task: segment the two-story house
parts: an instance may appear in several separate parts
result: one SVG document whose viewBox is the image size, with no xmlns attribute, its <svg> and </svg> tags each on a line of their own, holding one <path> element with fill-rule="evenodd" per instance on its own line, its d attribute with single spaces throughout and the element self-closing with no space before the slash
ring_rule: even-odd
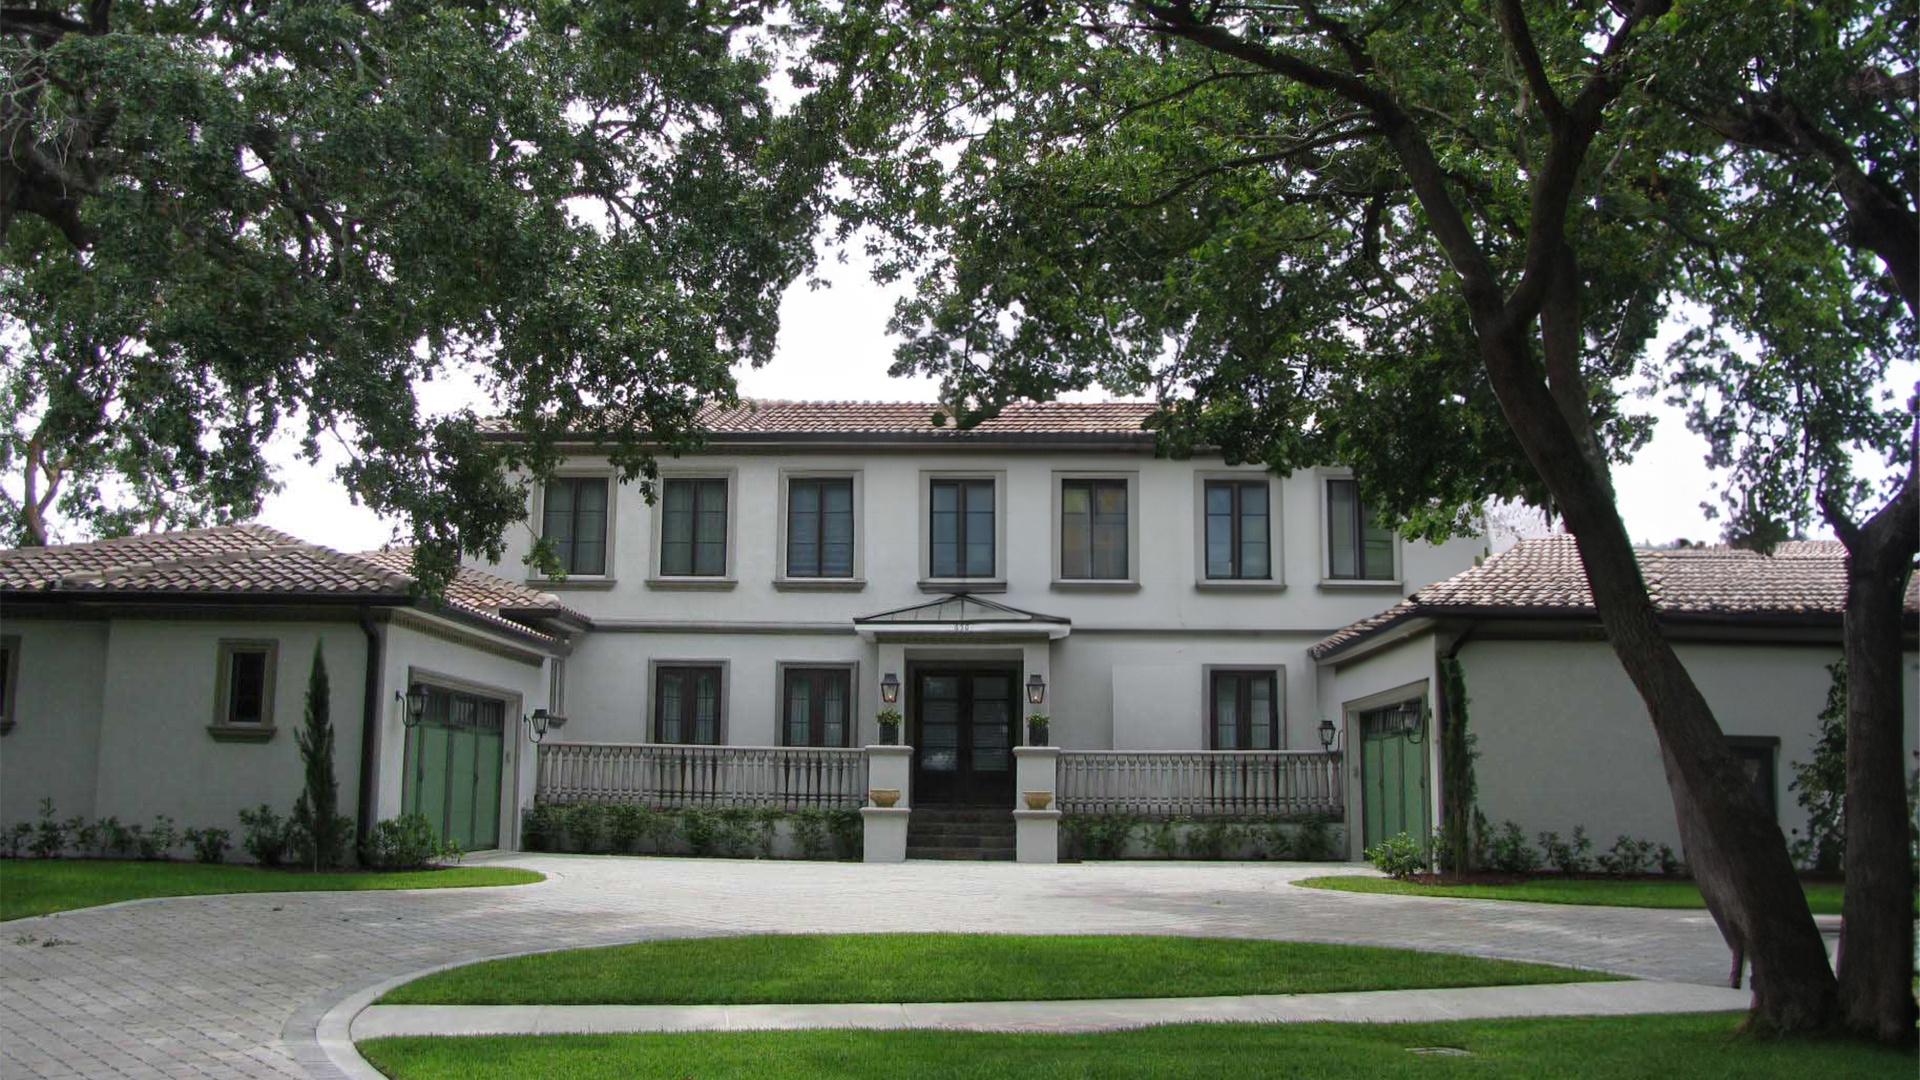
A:
<svg viewBox="0 0 1920 1080">
<path fill-rule="evenodd" d="M 1280 477 L 1259 466 L 1156 457 L 1145 404 L 1023 404 L 967 432 L 933 424 L 928 404 L 763 402 L 702 417 L 712 434 L 702 454 L 663 461 L 653 504 L 583 447 L 532 499 L 529 522 L 556 547 L 565 577 L 529 578 L 523 564 L 532 533 L 490 570 L 559 596 L 594 623 L 560 667 L 553 696 L 569 743 L 687 744 L 738 747 L 855 747 L 877 741 L 876 711 L 897 708 L 912 755 L 914 804 L 1012 805 L 1012 748 L 1023 744 L 1026 714 L 1050 716 L 1052 742 L 1071 751 L 1321 751 L 1319 721 L 1339 711 L 1307 650 L 1335 629 L 1390 606 L 1413 589 L 1470 567 L 1484 543 L 1410 544 L 1373 525 L 1348 472 L 1329 468 Z"/>
</svg>

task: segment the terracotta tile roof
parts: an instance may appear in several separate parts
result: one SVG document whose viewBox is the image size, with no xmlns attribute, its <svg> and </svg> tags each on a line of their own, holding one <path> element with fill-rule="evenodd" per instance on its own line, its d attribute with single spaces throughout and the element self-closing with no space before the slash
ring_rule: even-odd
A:
<svg viewBox="0 0 1920 1080">
<path fill-rule="evenodd" d="M 190 596 L 321 598 L 365 598 L 412 603 L 411 551 L 403 549 L 350 556 L 259 525 L 242 525 L 151 534 L 88 543 L 0 550 L 0 590 L 16 593 L 160 598 Z M 495 576 L 462 568 L 448 587 L 444 601 L 450 607 L 503 628 L 549 640 L 552 636 L 509 616 L 548 615 L 585 626 L 591 624 L 555 598 Z"/>
<path fill-rule="evenodd" d="M 1655 607 L 1663 614 L 1684 616 L 1793 615 L 1837 616 L 1845 606 L 1845 547 L 1835 541 L 1800 541 L 1781 544 L 1771 556 L 1721 546 L 1636 552 Z M 1318 659 L 1397 622 L 1424 615 L 1519 615 L 1544 613 L 1593 614 L 1592 598 L 1573 536 L 1558 535 L 1525 541 L 1471 569 L 1420 590 L 1386 611 L 1352 624 L 1311 647 Z M 1906 610 L 1920 612 L 1920 575 L 1916 575 L 1907 592 Z"/>
<path fill-rule="evenodd" d="M 1001 414 L 966 431 L 957 431 L 950 422 L 936 427 L 931 419 L 938 406 L 932 403 L 748 400 L 731 409 L 709 404 L 699 413 L 698 424 L 715 436 L 805 434 L 906 434 L 962 440 L 978 436 L 1049 435 L 1149 436 L 1140 426 L 1158 407 L 1149 402 L 1049 403 L 1018 403 L 1007 406 Z M 488 421 L 484 428 L 495 433 L 509 433 L 512 427 L 504 421 Z"/>
</svg>

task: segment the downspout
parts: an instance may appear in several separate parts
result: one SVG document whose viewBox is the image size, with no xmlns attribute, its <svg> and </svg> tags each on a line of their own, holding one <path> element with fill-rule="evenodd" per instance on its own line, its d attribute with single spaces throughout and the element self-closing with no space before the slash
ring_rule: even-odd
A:
<svg viewBox="0 0 1920 1080">
<path fill-rule="evenodd" d="M 359 781 L 359 805 L 357 837 L 364 842 L 376 818 L 379 774 L 381 702 L 385 647 L 385 625 L 374 619 L 370 608 L 361 608 L 360 625 L 367 638 Z"/>
</svg>

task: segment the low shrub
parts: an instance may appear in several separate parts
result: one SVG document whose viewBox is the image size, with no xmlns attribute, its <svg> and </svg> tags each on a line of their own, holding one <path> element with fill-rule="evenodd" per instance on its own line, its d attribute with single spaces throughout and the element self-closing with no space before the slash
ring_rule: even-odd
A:
<svg viewBox="0 0 1920 1080">
<path fill-rule="evenodd" d="M 1075 814 L 1062 817 L 1061 824 L 1068 834 L 1076 852 L 1081 858 L 1108 859 L 1118 858 L 1123 854 L 1129 840 L 1140 823 L 1136 816 L 1129 814 Z"/>
<path fill-rule="evenodd" d="M 1538 833 L 1538 839 L 1547 864 L 1567 874 L 1577 874 L 1587 872 L 1592 866 L 1588 853 L 1593 845 L 1585 834 L 1583 826 L 1575 826 L 1570 841 L 1562 842 L 1556 832 L 1549 831 Z"/>
<path fill-rule="evenodd" d="M 243 829 L 241 845 L 251 859 L 262 866 L 269 867 L 279 866 L 288 852 L 289 830 L 286 822 L 267 804 L 262 803 L 257 810 L 240 810 L 239 816 Z"/>
<path fill-rule="evenodd" d="M 19 822 L 0 835 L 0 850 L 7 858 L 17 859 L 22 857 L 34 835 L 35 829 L 31 822 Z"/>
<path fill-rule="evenodd" d="M 1662 874 L 1670 877 L 1684 875 L 1688 871 L 1685 863 L 1666 843 L 1660 843 L 1658 847 L 1656 858 L 1657 865 Z"/>
<path fill-rule="evenodd" d="M 1231 851 L 1235 850 L 1244 842 L 1245 834 L 1243 827 L 1233 822 L 1217 819 L 1211 819 L 1198 823 L 1188 830 L 1185 839 L 1186 854 L 1191 858 L 1215 860 L 1223 858 Z"/>
<path fill-rule="evenodd" d="M 98 854 L 103 858 L 110 854 L 121 855 L 129 854 L 135 849 L 132 831 L 122 824 L 116 816 L 110 816 L 98 822 Z"/>
<path fill-rule="evenodd" d="M 98 846 L 101 829 L 99 823 L 86 821 L 83 817 L 77 815 L 67 820 L 67 825 L 71 838 L 72 846 L 76 854 L 83 856 L 92 854 Z"/>
<path fill-rule="evenodd" d="M 828 828 L 834 839 L 836 850 L 840 859 L 855 860 L 862 858 L 864 847 L 864 823 L 858 808 L 843 808 L 828 811 Z"/>
<path fill-rule="evenodd" d="M 172 818 L 163 814 L 157 814 L 151 827 L 135 838 L 140 859 L 150 861 L 166 859 L 179 842 L 180 835 Z"/>
<path fill-rule="evenodd" d="M 1539 854 L 1530 845 L 1522 828 L 1515 822 L 1510 820 L 1503 823 L 1500 833 L 1494 838 L 1488 860 L 1490 867 L 1503 872 L 1521 874 L 1533 872 L 1540 866 Z"/>
<path fill-rule="evenodd" d="M 1302 821 L 1294 833 L 1292 858 L 1301 861 L 1329 861 L 1340 857 L 1333 842 L 1331 834 L 1332 819 L 1324 816 L 1313 816 Z"/>
<path fill-rule="evenodd" d="M 1185 818 L 1174 817 L 1151 822 L 1144 827 L 1143 834 L 1149 847 L 1161 858 L 1171 859 L 1177 856 L 1179 844 L 1178 839 L 1177 826 L 1186 822 Z"/>
<path fill-rule="evenodd" d="M 411 813 L 377 822 L 370 830 L 360 849 L 360 858 L 363 865 L 378 869 L 400 870 L 421 868 L 438 861 L 457 861 L 461 854 L 457 845 L 442 844 L 430 820 L 421 813 Z"/>
<path fill-rule="evenodd" d="M 1600 855 L 1596 861 L 1604 873 L 1626 876 L 1644 874 L 1654 861 L 1654 846 L 1652 842 L 1620 834 L 1609 851 Z"/>
<path fill-rule="evenodd" d="M 212 864 L 223 862 L 226 851 L 230 848 L 231 832 L 223 828 L 210 827 L 202 829 L 186 829 L 182 835 L 185 841 L 194 851 L 196 862 Z"/>
<path fill-rule="evenodd" d="M 523 814 L 522 824 L 522 846 L 531 851 L 558 851 L 564 838 L 566 808 L 555 803 L 537 803 Z"/>
<path fill-rule="evenodd" d="M 618 855 L 637 852 L 648 833 L 646 817 L 651 813 L 647 807 L 633 804 L 617 804 L 607 808 L 608 833 L 611 850 Z"/>
<path fill-rule="evenodd" d="M 1404 880 L 1424 871 L 1428 864 L 1427 850 L 1422 843 L 1404 831 L 1364 850 L 1363 854 L 1377 869 L 1395 879 Z"/>
<path fill-rule="evenodd" d="M 353 844 L 356 823 L 348 815 L 335 815 L 332 828 L 326 831 L 326 837 L 319 842 L 326 845 L 325 850 L 315 851 L 316 841 L 310 829 L 293 821 L 288 821 L 284 857 L 296 865 L 316 869 L 328 869 L 344 865 L 347 855 Z"/>
<path fill-rule="evenodd" d="M 827 812 L 814 807 L 797 811 L 791 818 L 793 839 L 803 859 L 820 859 L 826 854 L 828 844 Z"/>
<path fill-rule="evenodd" d="M 57 857 L 67 847 L 68 823 L 55 817 L 54 801 L 49 797 L 44 797 L 39 804 L 39 820 L 35 826 L 29 848 L 36 858 L 47 859 Z"/>
<path fill-rule="evenodd" d="M 599 847 L 607 826 L 608 808 L 600 803 L 582 802 L 571 805 L 565 812 L 565 830 L 568 837 L 568 850 L 580 852 L 592 852 Z"/>
</svg>

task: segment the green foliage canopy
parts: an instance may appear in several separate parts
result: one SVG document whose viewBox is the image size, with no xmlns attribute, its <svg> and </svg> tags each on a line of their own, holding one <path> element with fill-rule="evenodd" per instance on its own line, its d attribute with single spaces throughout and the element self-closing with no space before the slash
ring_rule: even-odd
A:
<svg viewBox="0 0 1920 1080">
<path fill-rule="evenodd" d="M 1 467 L 12 539 L 44 543 L 49 509 L 111 534 L 139 523 L 191 524 L 250 515 L 271 482 L 262 447 L 292 420 L 309 456 L 334 432 L 352 454 L 339 479 L 374 510 L 410 520 L 424 568 L 445 574 L 460 551 L 498 556 L 502 530 L 525 511 L 524 491 L 508 470 L 536 476 L 553 465 L 556 434 L 587 429 L 605 442 L 626 478 L 651 475 L 653 452 L 687 446 L 700 402 L 733 394 L 729 366 L 769 358 L 780 291 L 809 264 L 822 168 L 820 111 L 806 101 L 782 112 L 768 98 L 768 2 L 434 3 L 426 0 L 212 3 L 27 0 L 0 15 L 0 227 Z M 491 442 L 474 412 L 425 416 L 414 387 L 459 370 L 477 378 L 524 441 Z"/>
</svg>

